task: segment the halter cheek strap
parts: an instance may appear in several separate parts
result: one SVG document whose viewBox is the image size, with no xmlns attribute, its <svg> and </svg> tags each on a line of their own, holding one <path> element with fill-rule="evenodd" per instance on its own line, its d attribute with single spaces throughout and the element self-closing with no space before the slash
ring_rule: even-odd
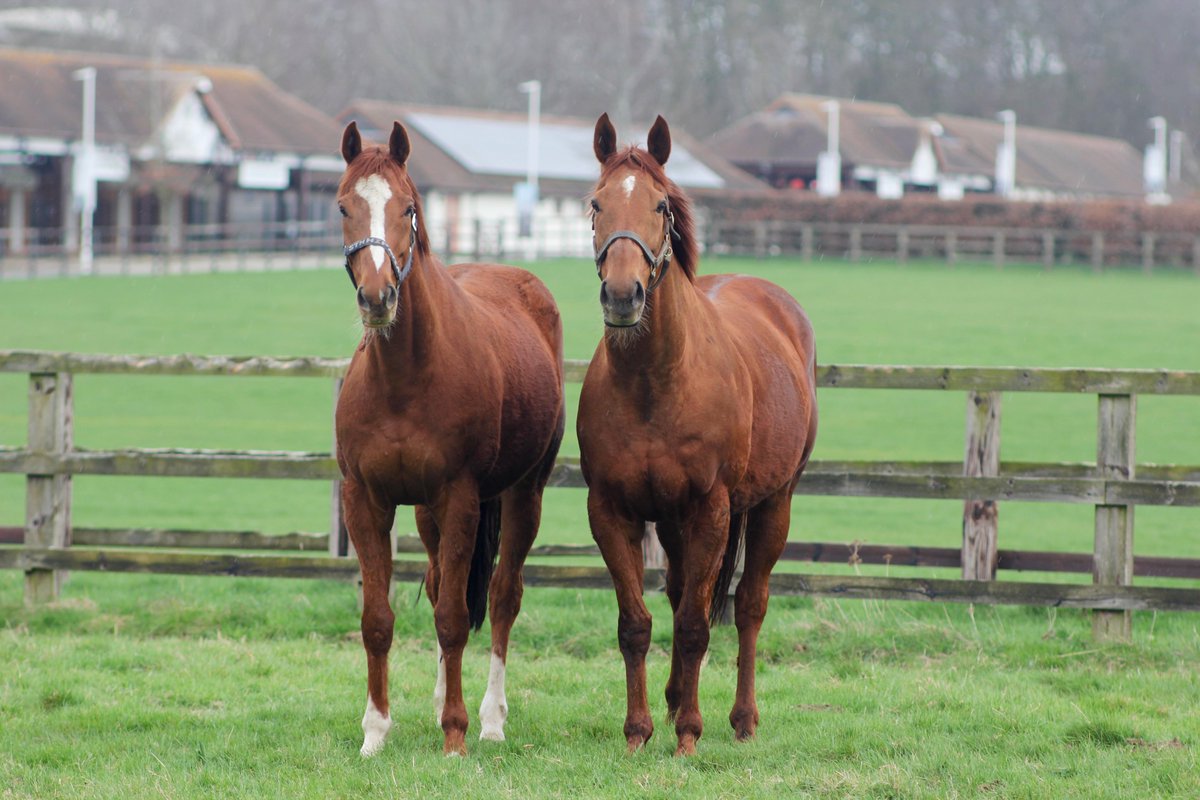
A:
<svg viewBox="0 0 1200 800">
<path fill-rule="evenodd" d="M 647 293 L 653 291 L 662 281 L 673 257 L 672 239 L 678 239 L 679 235 L 675 229 L 673 212 L 667 209 L 664 214 L 664 238 L 659 253 L 655 256 L 645 241 L 637 234 L 630 230 L 619 230 L 611 233 L 597 251 L 595 258 L 598 273 L 612 245 L 619 239 L 627 239 L 633 241 L 639 247 L 650 266 L 649 284 L 646 289 Z"/>
<path fill-rule="evenodd" d="M 414 246 L 417 236 L 417 214 L 413 212 L 411 220 L 412 233 L 410 240 L 407 257 L 403 269 L 399 266 L 396 256 L 386 241 L 378 237 L 368 236 L 344 247 L 345 263 L 345 268 L 353 285 L 358 288 L 351 265 L 351 257 L 357 252 L 369 246 L 377 246 L 383 249 L 388 257 L 398 288 L 411 272 L 414 254 Z"/>
</svg>

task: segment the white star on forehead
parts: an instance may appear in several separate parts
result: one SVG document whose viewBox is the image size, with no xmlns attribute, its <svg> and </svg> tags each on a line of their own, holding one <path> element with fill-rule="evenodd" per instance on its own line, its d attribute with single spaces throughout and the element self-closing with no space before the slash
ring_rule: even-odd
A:
<svg viewBox="0 0 1200 800">
<path fill-rule="evenodd" d="M 359 179 L 355 185 L 355 192 L 366 201 L 369 209 L 370 231 L 370 236 L 379 239 L 385 239 L 385 210 L 387 201 L 392 197 L 392 192 L 386 180 L 379 174 L 373 174 Z M 374 260 L 377 272 L 382 268 L 386 255 L 383 248 L 372 245 L 370 251 Z"/>
<path fill-rule="evenodd" d="M 627 198 L 631 197 L 636 184 L 636 176 L 633 174 L 628 174 L 623 180 L 621 185 Z"/>
</svg>

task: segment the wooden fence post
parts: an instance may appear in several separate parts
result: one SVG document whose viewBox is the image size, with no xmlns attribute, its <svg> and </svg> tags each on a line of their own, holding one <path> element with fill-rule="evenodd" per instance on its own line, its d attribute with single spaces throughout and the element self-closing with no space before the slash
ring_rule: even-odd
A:
<svg viewBox="0 0 1200 800">
<path fill-rule="evenodd" d="M 1099 397 L 1098 417 L 1097 468 L 1101 478 L 1112 481 L 1129 480 L 1134 477 L 1136 429 L 1136 395 L 1104 395 Z M 1093 573 L 1093 584 L 1126 586 L 1132 584 L 1133 552 L 1134 506 L 1097 504 L 1095 508 L 1095 535 Z M 1131 636 L 1131 611 L 1095 610 L 1093 614 L 1093 638 L 1098 641 L 1114 640 L 1127 641 Z"/>
<path fill-rule="evenodd" d="M 802 225 L 802 257 L 805 262 L 810 262 L 813 260 L 814 250 L 815 227 L 811 224 Z"/>
<path fill-rule="evenodd" d="M 901 264 L 906 263 L 908 259 L 909 243 L 909 232 L 907 228 L 901 228 L 897 233 L 897 259 Z"/>
<path fill-rule="evenodd" d="M 951 230 L 945 234 L 945 246 L 947 262 L 951 265 L 957 264 L 957 231 Z"/>
<path fill-rule="evenodd" d="M 1055 233 L 1052 231 L 1045 231 L 1042 236 L 1043 264 L 1046 270 L 1050 270 L 1053 266 L 1055 259 Z"/>
<path fill-rule="evenodd" d="M 994 265 L 999 269 L 1003 268 L 1005 259 L 1006 241 L 1006 233 L 1002 230 L 997 230 L 993 235 L 993 257 Z"/>
<path fill-rule="evenodd" d="M 852 226 L 849 235 L 849 257 L 852 262 L 859 262 L 862 257 L 862 229 L 858 226 Z"/>
<path fill-rule="evenodd" d="M 964 473 L 965 477 L 995 477 L 999 475 L 1001 392 L 968 392 Z M 962 554 L 962 576 L 964 580 L 995 580 L 998 552 L 998 508 L 994 500 L 966 500 L 964 504 Z"/>
<path fill-rule="evenodd" d="M 338 479 L 332 482 L 331 514 L 331 524 L 329 538 L 329 555 L 337 557 L 343 557 L 351 555 L 348 533 L 344 521 L 341 497 L 342 480 Z M 334 381 L 333 398 L 334 415 L 343 383 L 343 378 L 336 378 Z M 333 439 L 333 453 L 337 453 L 336 432 L 335 428 Z"/>
<path fill-rule="evenodd" d="M 1144 272 L 1148 274 L 1152 273 L 1154 266 L 1154 255 L 1156 236 L 1153 232 L 1143 232 L 1141 237 L 1142 253 L 1142 267 Z"/>
<path fill-rule="evenodd" d="M 29 376 L 28 447 L 32 452 L 60 455 L 73 449 L 73 382 L 71 373 L 34 373 Z M 23 542 L 27 548 L 64 548 L 70 545 L 71 475 L 30 475 L 26 479 L 26 519 Z M 35 569 L 25 572 L 25 603 L 31 606 L 56 600 L 65 572 Z"/>
</svg>

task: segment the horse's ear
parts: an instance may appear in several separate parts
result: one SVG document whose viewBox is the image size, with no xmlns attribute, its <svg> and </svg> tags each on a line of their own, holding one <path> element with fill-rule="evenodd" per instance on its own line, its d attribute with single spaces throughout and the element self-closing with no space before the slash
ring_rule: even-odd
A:
<svg viewBox="0 0 1200 800">
<path fill-rule="evenodd" d="M 594 153 L 601 164 L 605 163 L 610 156 L 616 151 L 616 131 L 605 111 L 598 120 L 595 127 L 594 140 Z"/>
<path fill-rule="evenodd" d="M 341 152 L 344 159 L 347 164 L 351 163 L 362 151 L 362 140 L 355 121 L 351 121 L 344 130 L 341 146 Z"/>
<path fill-rule="evenodd" d="M 393 129 L 389 141 L 389 150 L 393 159 L 401 166 L 405 165 L 410 153 L 410 143 L 406 129 L 399 121 L 394 121 Z"/>
<path fill-rule="evenodd" d="M 671 150 L 671 139 L 668 125 L 665 119 L 660 114 L 650 129 L 647 139 L 648 150 L 659 164 L 665 166 L 668 160 Z"/>
</svg>

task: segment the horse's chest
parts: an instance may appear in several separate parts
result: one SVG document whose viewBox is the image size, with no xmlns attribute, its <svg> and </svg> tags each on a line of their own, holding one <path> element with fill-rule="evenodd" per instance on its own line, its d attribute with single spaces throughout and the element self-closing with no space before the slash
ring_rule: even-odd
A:
<svg viewBox="0 0 1200 800">
<path fill-rule="evenodd" d="M 617 490 L 640 516 L 650 519 L 667 519 L 677 517 L 698 497 L 707 495 L 721 477 L 721 461 L 701 437 L 695 436 L 669 442 L 661 440 L 631 445 L 620 467 L 608 470 L 607 474 L 613 477 Z"/>
</svg>

